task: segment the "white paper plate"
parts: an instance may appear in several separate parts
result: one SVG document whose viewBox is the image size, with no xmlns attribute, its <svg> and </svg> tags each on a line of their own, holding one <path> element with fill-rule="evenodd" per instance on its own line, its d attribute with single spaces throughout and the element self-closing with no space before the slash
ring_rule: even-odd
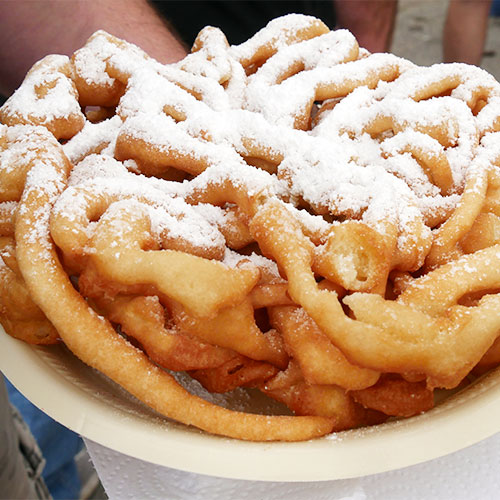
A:
<svg viewBox="0 0 500 500">
<path fill-rule="evenodd" d="M 357 477 L 404 467 L 435 458 L 469 446 L 500 431 L 500 370 L 491 373 L 423 415 L 366 429 L 347 431 L 312 441 L 296 443 L 250 443 L 211 435 L 159 417 L 112 382 L 80 362 L 62 346 L 33 347 L 10 337 L 0 330 L 0 368 L 6 377 L 33 403 L 57 421 L 85 437 L 119 452 L 153 463 L 191 472 L 238 479 L 284 481 L 314 481 Z"/>
</svg>

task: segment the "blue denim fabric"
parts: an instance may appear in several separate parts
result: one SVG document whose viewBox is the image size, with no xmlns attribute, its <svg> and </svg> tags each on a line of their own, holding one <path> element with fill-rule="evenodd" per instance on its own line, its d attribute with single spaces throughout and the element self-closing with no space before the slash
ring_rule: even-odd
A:
<svg viewBox="0 0 500 500">
<path fill-rule="evenodd" d="M 491 10 L 491 15 L 495 17 L 500 17 L 500 0 L 493 0 Z"/>
<path fill-rule="evenodd" d="M 75 455 L 84 447 L 81 437 L 55 421 L 40 410 L 24 397 L 7 379 L 6 381 L 10 402 L 18 409 L 36 440 L 46 460 L 46 464 L 42 475 L 49 490 L 54 500 L 73 500 L 78 499 L 81 485 L 75 462 Z"/>
</svg>

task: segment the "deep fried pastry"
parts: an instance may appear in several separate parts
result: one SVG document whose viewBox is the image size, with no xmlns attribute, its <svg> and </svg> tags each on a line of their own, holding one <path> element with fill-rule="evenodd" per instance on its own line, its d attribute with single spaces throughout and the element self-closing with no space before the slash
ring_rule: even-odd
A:
<svg viewBox="0 0 500 500">
<path fill-rule="evenodd" d="M 431 389 L 427 388 L 425 382 L 409 382 L 398 376 L 388 374 L 382 376 L 380 380 L 374 385 L 365 389 L 349 392 L 354 400 L 365 407 L 377 410 L 387 415 L 403 417 L 409 417 L 428 410 L 434 407 L 434 395 Z"/>
<path fill-rule="evenodd" d="M 371 54 L 359 47 L 354 35 L 344 30 L 330 31 L 318 18 L 291 14 L 275 20 L 244 43 L 232 47 L 221 30 L 210 26 L 199 32 L 190 54 L 176 64 L 162 65 L 134 46 L 100 30 L 70 57 L 49 56 L 33 66 L 21 86 L 0 109 L 0 320 L 7 333 L 33 343 L 61 341 L 81 360 L 100 371 L 161 414 L 212 433 L 248 440 L 303 440 L 346 429 L 419 414 L 434 406 L 434 388 L 453 388 L 499 365 L 500 303 L 500 84 L 484 71 L 461 63 L 423 68 L 390 54 Z M 188 391 L 200 384 L 182 386 L 176 371 L 184 371 L 212 393 L 250 387 L 287 405 L 293 416 L 258 415 L 229 410 Z"/>
<path fill-rule="evenodd" d="M 0 237 L 0 322 L 7 333 L 14 337 L 31 344 L 39 344 L 44 345 L 57 343 L 59 339 L 59 333 L 48 320 L 40 308 L 34 303 L 19 271 L 15 255 L 15 246 L 13 238 Z"/>
</svg>

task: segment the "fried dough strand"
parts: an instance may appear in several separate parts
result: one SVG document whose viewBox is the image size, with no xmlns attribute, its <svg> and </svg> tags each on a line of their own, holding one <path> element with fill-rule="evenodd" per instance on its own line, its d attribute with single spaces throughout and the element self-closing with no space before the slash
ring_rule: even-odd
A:
<svg viewBox="0 0 500 500">
<path fill-rule="evenodd" d="M 255 441 L 299 441 L 347 429 L 413 416 L 433 408 L 435 388 L 455 389 L 500 364 L 500 84 L 484 70 L 463 64 L 444 64 L 424 68 L 390 54 L 369 54 L 346 29 L 331 31 L 315 17 L 291 15 L 274 20 L 244 43 L 232 47 L 220 29 L 208 26 L 199 33 L 190 54 L 176 64 L 162 65 L 136 46 L 99 30 L 73 56 L 47 56 L 33 66 L 20 87 L 0 109 L 0 321 L 6 333 L 31 344 L 64 343 L 81 361 L 100 371 L 162 415 L 214 434 Z M 225 393 L 248 387 L 286 405 L 293 415 L 260 415 L 228 409 L 208 399 L 207 393 Z M 184 372 L 197 382 L 182 386 L 175 372 Z M 204 396 L 190 391 L 200 383 Z"/>
</svg>

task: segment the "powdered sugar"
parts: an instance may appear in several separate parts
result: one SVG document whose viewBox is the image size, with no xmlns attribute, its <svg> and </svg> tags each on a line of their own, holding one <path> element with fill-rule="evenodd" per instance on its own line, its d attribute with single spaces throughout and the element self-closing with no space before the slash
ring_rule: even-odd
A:
<svg viewBox="0 0 500 500">
<path fill-rule="evenodd" d="M 55 119 L 65 118 L 71 115 L 82 116 L 75 88 L 72 81 L 67 75 L 69 64 L 68 57 L 60 55 L 52 55 L 46 57 L 37 63 L 27 75 L 23 83 L 15 93 L 11 95 L 2 108 L 2 113 L 15 117 L 22 117 L 28 122 L 46 125 Z"/>
<path fill-rule="evenodd" d="M 118 41 L 103 31 L 96 31 L 92 36 L 84 47 L 76 51 L 73 57 L 73 61 L 76 74 L 85 81 L 88 85 L 109 87 L 113 85 L 114 79 L 108 72 L 111 67 L 122 74 L 129 75 L 133 73 L 134 69 L 144 64 L 148 57 L 143 51 L 136 46 L 123 41 Z"/>
<path fill-rule="evenodd" d="M 82 210 L 86 197 L 75 199 L 77 189 L 145 202 L 156 227 L 188 239 L 194 244 L 209 247 L 222 244 L 219 229 L 226 222 L 224 209 L 203 202 L 209 191 L 229 186 L 248 197 L 276 197 L 286 202 L 290 211 L 311 234 L 326 234 L 333 219 L 356 218 L 384 232 L 387 222 L 398 228 L 401 247 L 407 243 L 410 229 L 416 221 L 435 219 L 432 213 L 449 213 L 457 204 L 471 165 L 489 169 L 486 143 L 478 144 L 484 131 L 494 127 L 497 119 L 493 106 L 500 93 L 498 83 L 482 71 L 462 65 L 437 65 L 423 69 L 393 55 L 361 53 L 353 36 L 345 30 L 329 32 L 313 17 L 291 15 L 274 21 L 243 45 L 229 47 L 221 30 L 208 27 L 200 33 L 195 51 L 177 64 L 163 66 L 133 46 L 99 31 L 73 56 L 74 73 L 90 87 L 113 87 L 116 78 L 126 87 L 116 109 L 117 116 L 98 123 L 86 122 L 82 130 L 64 145 L 64 151 L 74 165 L 67 194 L 61 197 L 56 213 Z M 133 150 L 147 145 L 164 167 L 184 170 L 194 178 L 176 182 L 138 175 L 148 155 L 135 157 Z M 312 129 L 296 130 L 308 121 L 314 100 L 337 99 L 330 109 L 322 110 Z M 54 69 L 68 64 L 67 58 L 48 59 Z M 249 165 L 245 162 L 268 161 L 264 170 Z M 248 76 L 243 65 L 252 60 L 257 65 Z M 473 108 L 481 97 L 489 99 L 479 112 Z M 443 166 L 438 173 L 429 170 L 429 165 L 439 161 Z M 117 153 L 118 143 L 133 147 L 125 153 Z M 133 159 L 124 163 L 111 159 L 116 154 Z M 300 33 L 309 33 L 309 39 L 302 42 Z M 262 51 L 262 60 L 253 59 L 258 51 Z M 61 84 L 71 81 L 60 73 Z"/>
<path fill-rule="evenodd" d="M 58 288 L 73 292 L 67 311 L 86 308 L 73 286 L 100 308 L 109 307 L 98 294 L 159 294 L 162 305 L 154 320 L 175 322 L 179 332 L 197 336 L 195 323 L 207 321 L 220 332 L 205 341 L 253 357 L 251 348 L 219 342 L 224 335 L 262 343 L 269 352 L 254 358 L 269 361 L 282 370 L 293 350 L 272 315 L 261 317 L 251 309 L 294 302 L 297 316 L 308 315 L 358 364 L 357 354 L 373 334 L 385 364 L 362 354 L 359 365 L 382 371 L 406 370 L 397 349 L 386 350 L 385 341 L 400 344 L 413 372 L 438 379 L 424 358 L 413 359 L 414 348 L 427 349 L 420 340 L 438 321 L 453 321 L 454 309 L 444 318 L 428 317 L 421 330 L 414 321 L 398 339 L 400 316 L 394 311 L 411 309 L 403 300 L 425 283 L 434 260 L 448 259 L 447 246 L 458 255 L 467 246 L 462 233 L 445 238 L 461 215 L 473 224 L 491 178 L 494 191 L 500 157 L 497 82 L 482 72 L 460 65 L 437 65 L 425 70 L 392 55 L 361 52 L 354 37 L 346 31 L 329 32 L 317 19 L 293 15 L 274 21 L 245 44 L 230 48 L 221 30 L 209 27 L 201 32 L 192 53 L 177 64 L 162 66 L 135 47 L 100 31 L 70 60 L 56 55 L 34 68 L 19 91 L 2 109 L 8 119 L 42 124 L 60 140 L 62 145 L 43 127 L 0 127 L 0 169 L 3 200 L 16 200 L 0 206 L 9 231 L 14 217 L 31 228 L 17 240 L 24 261 L 36 258 L 36 272 L 44 285 L 62 275 Z M 101 327 L 110 330 L 100 335 L 105 339 L 82 359 L 106 370 L 94 357 L 105 345 L 121 343 L 107 319 L 89 308 L 90 323 L 61 328 L 63 340 L 91 335 Z M 390 271 L 424 274 L 403 292 L 401 302 L 381 298 Z M 135 391 L 128 363 L 142 363 L 139 350 L 126 348 L 122 355 L 124 366 L 115 375 Z M 477 260 L 457 259 L 451 269 L 484 281 Z M 153 402 L 156 389 L 150 390 L 156 367 L 149 363 L 140 375 L 145 402 Z M 357 302 L 383 305 L 380 325 L 368 317 L 373 308 L 357 313 Z M 338 285 L 348 290 L 344 304 L 355 316 L 344 315 L 336 294 L 329 291 Z M 482 308 L 457 307 L 458 313 L 482 323 Z M 77 124 L 60 135 L 52 130 L 53 121 L 60 119 L 63 126 L 76 118 Z M 54 304 L 37 287 L 38 301 L 56 317 Z M 444 347 L 454 331 L 443 327 L 437 333 L 437 343 Z M 489 248 L 487 267 L 494 266 L 499 250 Z M 468 199 L 476 201 L 469 214 L 463 214 Z M 377 274 L 367 285 L 372 260 Z M 281 371 L 278 380 L 288 382 L 290 371 Z M 106 276 L 114 261 L 117 279 Z M 217 270 L 214 274 L 195 271 L 203 267 Z M 154 279 L 167 270 L 168 279 Z M 33 290 L 38 276 L 29 276 Z M 59 267 L 56 250 L 64 257 Z M 168 262 L 182 262 L 183 270 Z M 349 341 L 358 345 L 350 353 Z M 70 282 L 64 271 L 75 274 Z M 499 331 L 495 322 L 490 335 Z M 427 297 L 439 297 L 432 289 Z"/>
<path fill-rule="evenodd" d="M 63 146 L 63 150 L 68 158 L 74 165 L 91 153 L 98 152 L 104 155 L 113 156 L 115 144 L 119 129 L 122 123 L 118 115 L 107 120 L 95 124 L 89 121 L 86 121 L 84 128 Z"/>
</svg>

